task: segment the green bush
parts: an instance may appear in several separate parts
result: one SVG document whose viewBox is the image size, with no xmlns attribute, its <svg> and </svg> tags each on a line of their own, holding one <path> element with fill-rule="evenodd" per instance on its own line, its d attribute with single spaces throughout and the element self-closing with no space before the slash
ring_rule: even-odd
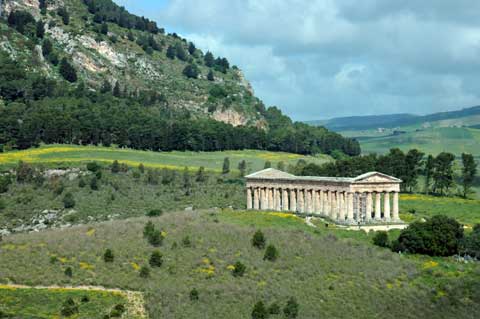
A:
<svg viewBox="0 0 480 319">
<path fill-rule="evenodd" d="M 95 191 L 99 189 L 98 184 L 98 180 L 96 176 L 92 177 L 92 178 L 90 182 L 90 186 L 91 190 L 95 190 Z"/>
<path fill-rule="evenodd" d="M 266 240 L 264 235 L 262 231 L 258 230 L 257 230 L 253 236 L 251 241 L 253 246 L 259 249 L 261 249 L 265 248 Z"/>
<path fill-rule="evenodd" d="M 68 298 L 63 304 L 61 310 L 61 315 L 66 317 L 70 317 L 76 314 L 78 314 L 79 311 L 78 306 L 72 298 Z"/>
<path fill-rule="evenodd" d="M 120 318 L 125 313 L 126 309 L 124 305 L 122 304 L 118 304 L 114 306 L 110 313 L 110 318 Z"/>
<path fill-rule="evenodd" d="M 150 266 L 153 267 L 161 267 L 163 263 L 163 255 L 158 251 L 154 251 L 151 255 L 149 261 Z"/>
<path fill-rule="evenodd" d="M 157 247 L 161 246 L 163 243 L 163 236 L 160 230 L 155 230 L 151 233 L 150 233 L 147 239 L 148 239 L 148 241 L 152 246 Z"/>
<path fill-rule="evenodd" d="M 234 268 L 232 271 L 232 275 L 235 277 L 241 277 L 244 275 L 246 268 L 246 266 L 242 263 L 239 261 L 238 261 L 234 264 Z"/>
<path fill-rule="evenodd" d="M 120 165 L 118 161 L 116 160 L 115 159 L 110 168 L 112 173 L 119 173 L 120 171 Z"/>
<path fill-rule="evenodd" d="M 106 250 L 103 257 L 105 262 L 108 263 L 110 263 L 114 261 L 114 255 L 112 250 L 110 249 L 106 249 Z"/>
<path fill-rule="evenodd" d="M 187 248 L 192 246 L 191 240 L 190 240 L 189 236 L 185 236 L 182 240 L 182 246 Z"/>
<path fill-rule="evenodd" d="M 157 217 L 162 215 L 163 214 L 163 210 L 159 209 L 151 209 L 153 210 L 149 210 L 146 215 L 149 217 Z"/>
<path fill-rule="evenodd" d="M 80 188 L 84 188 L 86 185 L 86 183 L 84 179 L 82 178 L 80 178 L 79 181 L 78 185 Z"/>
<path fill-rule="evenodd" d="M 436 215 L 424 222 L 415 222 L 411 224 L 405 229 L 401 233 L 399 237 L 392 245 L 392 250 L 413 253 L 424 254 L 432 256 L 450 256 L 459 253 L 460 244 L 464 241 L 463 227 L 455 219 L 440 215 Z"/>
<path fill-rule="evenodd" d="M 268 318 L 268 311 L 262 301 L 258 301 L 254 306 L 251 314 L 251 318 L 254 319 L 264 319 Z"/>
<path fill-rule="evenodd" d="M 190 300 L 193 301 L 198 301 L 199 299 L 199 293 L 196 288 L 193 288 L 190 292 L 189 297 L 190 295 Z"/>
<path fill-rule="evenodd" d="M 150 268 L 147 266 L 142 266 L 140 270 L 140 274 L 139 274 L 141 278 L 148 278 L 150 275 Z"/>
<path fill-rule="evenodd" d="M 69 193 L 66 193 L 62 201 L 63 201 L 64 208 L 68 209 L 71 208 L 75 207 L 76 202 L 75 201 L 73 196 L 72 193 L 68 192 Z"/>
<path fill-rule="evenodd" d="M 91 163 L 87 163 L 86 168 L 87 166 L 87 170 L 89 170 L 91 172 L 96 172 L 100 170 L 101 168 L 102 167 L 95 162 L 89 162 Z"/>
<path fill-rule="evenodd" d="M 463 240 L 461 251 L 462 255 L 468 255 L 474 258 L 480 259 L 480 224 L 476 224 L 478 225 L 475 225 L 471 234 L 465 237 L 464 242 Z"/>
<path fill-rule="evenodd" d="M 148 238 L 155 230 L 155 228 L 154 224 L 150 221 L 149 221 L 145 224 L 144 228 L 143 233 L 144 238 Z"/>
<path fill-rule="evenodd" d="M 388 233 L 385 231 L 377 231 L 373 238 L 373 244 L 380 247 L 388 247 L 389 245 Z"/>
<path fill-rule="evenodd" d="M 10 184 L 11 186 L 12 180 L 10 175 L 0 175 L 0 195 L 1 193 L 5 193 L 8 191 Z"/>
<path fill-rule="evenodd" d="M 278 251 L 275 246 L 271 245 L 267 246 L 264 257 L 264 260 L 273 261 L 275 261 L 278 257 Z"/>
<path fill-rule="evenodd" d="M 4 200 L 0 198 L 0 211 L 4 210 L 6 208 L 6 204 Z"/>
<path fill-rule="evenodd" d="M 73 271 L 71 267 L 67 267 L 64 272 L 64 274 L 68 277 L 72 277 L 73 275 Z"/>
<path fill-rule="evenodd" d="M 297 318 L 299 310 L 299 305 L 294 297 L 291 297 L 287 302 L 287 303 L 283 310 L 284 314 L 286 318 Z"/>
<path fill-rule="evenodd" d="M 281 310 L 279 304 L 275 302 L 271 304 L 268 308 L 268 313 L 274 315 L 280 314 Z"/>
</svg>

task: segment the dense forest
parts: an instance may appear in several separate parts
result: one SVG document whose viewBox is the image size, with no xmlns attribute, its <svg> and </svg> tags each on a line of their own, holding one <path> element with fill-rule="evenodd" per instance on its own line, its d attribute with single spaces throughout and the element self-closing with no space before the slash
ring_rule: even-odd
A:
<svg viewBox="0 0 480 319">
<path fill-rule="evenodd" d="M 322 127 L 313 127 L 300 123 L 295 123 L 275 107 L 266 108 L 260 100 L 255 110 L 264 118 L 265 125 L 234 126 L 192 114 L 186 110 L 173 108 L 163 93 L 155 90 L 141 90 L 105 80 L 101 88 L 84 79 L 69 55 L 57 48 L 46 32 L 43 20 L 37 20 L 27 11 L 11 11 L 6 19 L 0 19 L 0 23 L 8 24 L 12 31 L 21 33 L 27 41 L 25 46 L 33 51 L 36 46 L 41 48 L 42 53 L 50 68 L 59 73 L 54 77 L 45 75 L 40 72 L 34 72 L 6 52 L 0 51 L 0 141 L 0 150 L 24 149 L 44 143 L 59 143 L 115 145 L 137 149 L 161 151 L 178 150 L 207 151 L 247 149 L 259 149 L 307 154 L 319 153 L 356 155 L 360 154 L 360 146 L 356 140 L 343 137 Z M 145 32 L 145 37 L 136 39 L 146 51 L 161 50 L 162 43 L 157 43 L 153 35 L 166 32 L 152 21 L 132 15 L 109 0 L 84 0 L 84 4 L 98 26 L 98 33 L 108 33 L 108 23 L 114 23 L 123 28 Z M 210 81 L 213 76 L 213 71 L 226 73 L 230 66 L 226 58 L 216 58 L 208 51 L 203 57 L 204 64 L 211 69 L 207 79 L 197 79 L 198 67 L 193 63 L 187 64 L 181 75 L 192 81 Z M 191 42 L 185 51 L 182 45 L 170 46 L 165 53 L 168 58 L 188 61 L 190 53 L 199 54 Z M 212 99 L 229 93 L 220 85 L 215 85 L 209 93 Z M 66 26 L 70 20 L 70 12 L 63 6 L 56 12 Z M 41 13 L 45 15 L 46 1 L 40 1 Z M 179 38 L 175 33 L 170 37 Z"/>
</svg>

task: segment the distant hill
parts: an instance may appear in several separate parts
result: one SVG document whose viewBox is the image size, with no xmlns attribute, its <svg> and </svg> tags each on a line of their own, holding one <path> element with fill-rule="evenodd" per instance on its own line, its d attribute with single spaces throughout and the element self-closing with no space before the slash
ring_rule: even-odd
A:
<svg viewBox="0 0 480 319">
<path fill-rule="evenodd" d="M 319 121 L 309 121 L 308 124 L 315 125 L 320 125 L 338 132 L 343 131 L 348 131 L 363 130 L 385 128 L 393 128 L 398 127 L 424 124 L 428 126 L 432 122 L 466 118 L 477 115 L 480 115 L 480 106 L 469 107 L 461 110 L 435 113 L 422 116 L 410 114 L 396 114 L 372 116 L 360 116 L 342 117 Z M 460 121 L 459 123 L 451 124 L 454 125 L 465 125 Z M 466 126 L 475 125 L 467 122 Z"/>
</svg>

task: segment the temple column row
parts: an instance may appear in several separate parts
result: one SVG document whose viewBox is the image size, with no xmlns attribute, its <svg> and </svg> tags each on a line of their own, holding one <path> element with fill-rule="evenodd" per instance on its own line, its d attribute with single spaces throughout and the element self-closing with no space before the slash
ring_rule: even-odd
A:
<svg viewBox="0 0 480 319">
<path fill-rule="evenodd" d="M 341 223 L 368 223 L 372 221 L 399 221 L 399 196 L 398 192 L 393 192 L 393 199 L 391 199 L 390 192 L 351 192 L 327 190 L 265 187 L 257 187 L 253 188 L 247 188 L 247 209 L 285 211 L 292 211 L 310 214 L 319 214 Z M 391 208 L 391 201 L 393 205 Z"/>
</svg>

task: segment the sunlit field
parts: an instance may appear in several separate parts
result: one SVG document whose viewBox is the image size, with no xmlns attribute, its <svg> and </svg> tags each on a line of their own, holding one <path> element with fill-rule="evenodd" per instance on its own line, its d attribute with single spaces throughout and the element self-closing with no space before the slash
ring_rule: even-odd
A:
<svg viewBox="0 0 480 319">
<path fill-rule="evenodd" d="M 63 166 L 67 167 L 78 166 L 90 161 L 96 161 L 106 163 L 110 163 L 117 160 L 130 166 L 137 166 L 141 163 L 147 167 L 156 168 L 181 169 L 185 167 L 192 169 L 197 169 L 202 166 L 211 171 L 221 172 L 224 157 L 229 157 L 231 170 L 237 170 L 239 161 L 245 160 L 247 165 L 247 171 L 251 172 L 263 169 L 266 161 L 271 161 L 272 167 L 276 167 L 279 162 L 283 162 L 286 166 L 290 164 L 294 165 L 299 159 L 304 159 L 309 162 L 320 164 L 330 161 L 330 157 L 326 155 L 310 156 L 305 156 L 289 153 L 251 150 L 212 152 L 158 152 L 142 151 L 109 147 L 82 146 L 70 145 L 52 145 L 21 151 L 13 151 L 0 154 L 0 166 L 14 166 L 20 160 L 32 163 L 58 167 Z"/>
</svg>

